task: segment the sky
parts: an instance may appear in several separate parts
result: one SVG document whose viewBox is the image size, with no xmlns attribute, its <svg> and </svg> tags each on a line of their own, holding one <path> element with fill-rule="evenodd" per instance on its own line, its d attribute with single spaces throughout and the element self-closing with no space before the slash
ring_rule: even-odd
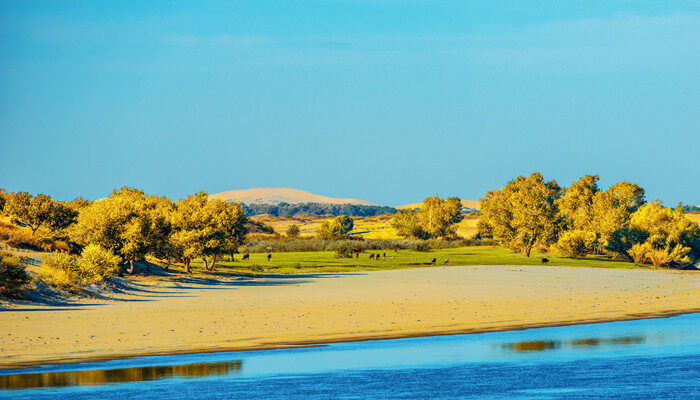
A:
<svg viewBox="0 0 700 400">
<path fill-rule="evenodd" d="M 329 196 L 358 198 L 385 205 L 414 203 L 434 194 L 474 199 L 516 177 L 536 171 L 564 186 L 586 174 L 598 174 L 603 188 L 623 179 L 644 186 L 648 200 L 660 199 L 667 204 L 700 204 L 698 143 L 700 138 L 700 1 L 517 1 L 400 1 L 396 0 L 242 1 L 0 1 L 0 188 L 50 194 L 61 201 L 80 196 L 95 200 L 126 184 L 175 200 L 200 190 L 211 192 L 258 187 L 291 187 Z"/>
</svg>

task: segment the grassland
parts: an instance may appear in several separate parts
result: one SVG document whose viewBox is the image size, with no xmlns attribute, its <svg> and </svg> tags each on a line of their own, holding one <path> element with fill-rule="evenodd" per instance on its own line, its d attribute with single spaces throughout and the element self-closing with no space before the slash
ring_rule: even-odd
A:
<svg viewBox="0 0 700 400">
<path fill-rule="evenodd" d="M 400 238 L 390 224 L 392 214 L 384 214 L 384 215 L 368 217 L 353 217 L 354 223 L 354 228 L 352 233 L 358 234 L 367 239 L 385 239 L 387 240 Z M 284 218 L 265 216 L 255 216 L 253 219 L 272 226 L 277 233 L 284 234 L 291 224 L 297 224 L 300 228 L 300 237 L 312 237 L 323 222 L 330 221 L 335 217 Z M 466 238 L 470 238 L 477 232 L 476 225 L 478 221 L 478 214 L 471 214 L 466 216 L 456 227 L 456 231 L 459 236 Z"/>
<path fill-rule="evenodd" d="M 266 258 L 267 254 L 261 253 L 250 254 L 250 260 L 240 261 L 240 255 L 236 262 L 218 262 L 215 273 L 251 273 L 274 274 L 327 273 L 399 269 L 417 267 L 430 267 L 430 263 L 434 257 L 438 266 L 505 265 L 541 265 L 541 256 L 549 259 L 549 265 L 580 267 L 611 268 L 641 268 L 632 263 L 611 260 L 603 256 L 590 256 L 579 259 L 561 257 L 554 254 L 546 254 L 533 252 L 531 257 L 527 258 L 503 248 L 494 246 L 473 246 L 420 252 L 408 250 L 391 250 L 360 253 L 360 258 L 337 258 L 332 251 L 273 253 L 270 263 Z M 204 274 L 202 260 L 193 260 L 192 267 Z M 371 253 L 387 254 L 379 260 L 368 258 Z M 447 265 L 444 260 L 449 260 Z"/>
</svg>

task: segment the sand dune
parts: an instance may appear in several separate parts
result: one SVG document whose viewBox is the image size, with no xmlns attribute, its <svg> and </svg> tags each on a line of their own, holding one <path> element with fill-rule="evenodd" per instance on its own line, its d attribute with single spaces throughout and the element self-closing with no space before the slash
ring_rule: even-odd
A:
<svg viewBox="0 0 700 400">
<path fill-rule="evenodd" d="M 514 329 L 529 327 L 648 317 L 700 310 L 700 275 L 696 272 L 520 266 L 426 268 L 344 274 L 294 275 L 209 281 L 190 277 L 141 284 L 139 291 L 108 301 L 89 300 L 69 307 L 15 305 L 0 313 L 0 366 L 17 366 L 35 363 L 59 362 L 156 354 L 279 347 L 327 342 Z"/>
<path fill-rule="evenodd" d="M 233 190 L 210 195 L 210 199 L 219 198 L 227 201 L 242 202 L 248 204 L 278 204 L 283 202 L 291 204 L 306 203 L 349 204 L 367 205 L 376 206 L 377 204 L 363 200 L 355 199 L 335 198 L 313 194 L 309 192 L 301 190 L 289 188 L 251 188 L 253 189 Z"/>
</svg>

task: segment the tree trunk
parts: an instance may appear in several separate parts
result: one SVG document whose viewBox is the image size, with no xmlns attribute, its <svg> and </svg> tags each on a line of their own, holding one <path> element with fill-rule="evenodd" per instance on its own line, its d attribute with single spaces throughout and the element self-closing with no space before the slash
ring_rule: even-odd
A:
<svg viewBox="0 0 700 400">
<path fill-rule="evenodd" d="M 206 256 L 201 257 L 203 258 L 204 265 L 206 270 L 209 270 L 208 261 L 206 257 Z"/>
<path fill-rule="evenodd" d="M 185 272 L 187 273 L 191 273 L 190 265 L 190 261 L 189 259 L 185 259 L 184 264 L 185 268 Z"/>
<path fill-rule="evenodd" d="M 217 257 L 218 256 L 214 255 L 213 256 L 210 269 L 209 269 L 210 271 L 214 270 L 214 268 Z"/>
<path fill-rule="evenodd" d="M 129 269 L 126 271 L 130 274 L 134 274 L 135 271 L 134 267 L 133 258 L 130 258 L 129 261 Z"/>
<path fill-rule="evenodd" d="M 168 271 L 170 266 L 171 262 L 170 258 L 167 258 L 166 260 L 165 271 Z"/>
</svg>

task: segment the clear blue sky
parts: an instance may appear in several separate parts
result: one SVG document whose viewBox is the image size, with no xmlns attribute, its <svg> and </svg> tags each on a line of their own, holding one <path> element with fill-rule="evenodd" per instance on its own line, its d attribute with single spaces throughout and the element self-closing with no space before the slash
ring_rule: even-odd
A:
<svg viewBox="0 0 700 400">
<path fill-rule="evenodd" d="M 600 174 L 603 188 L 620 179 L 643 184 L 649 199 L 700 204 L 698 144 L 700 140 L 700 2 L 694 1 L 343 1 L 255 1 L 102 1 L 0 1 L 0 188 L 48 193 L 63 201 L 81 195 L 94 199 L 127 184 L 176 199 L 199 190 L 210 192 L 255 187 L 291 187 L 337 197 L 354 197 L 392 206 L 412 202 L 433 194 L 474 198 L 518 175 L 538 171 L 565 186 L 583 174 Z"/>
</svg>

